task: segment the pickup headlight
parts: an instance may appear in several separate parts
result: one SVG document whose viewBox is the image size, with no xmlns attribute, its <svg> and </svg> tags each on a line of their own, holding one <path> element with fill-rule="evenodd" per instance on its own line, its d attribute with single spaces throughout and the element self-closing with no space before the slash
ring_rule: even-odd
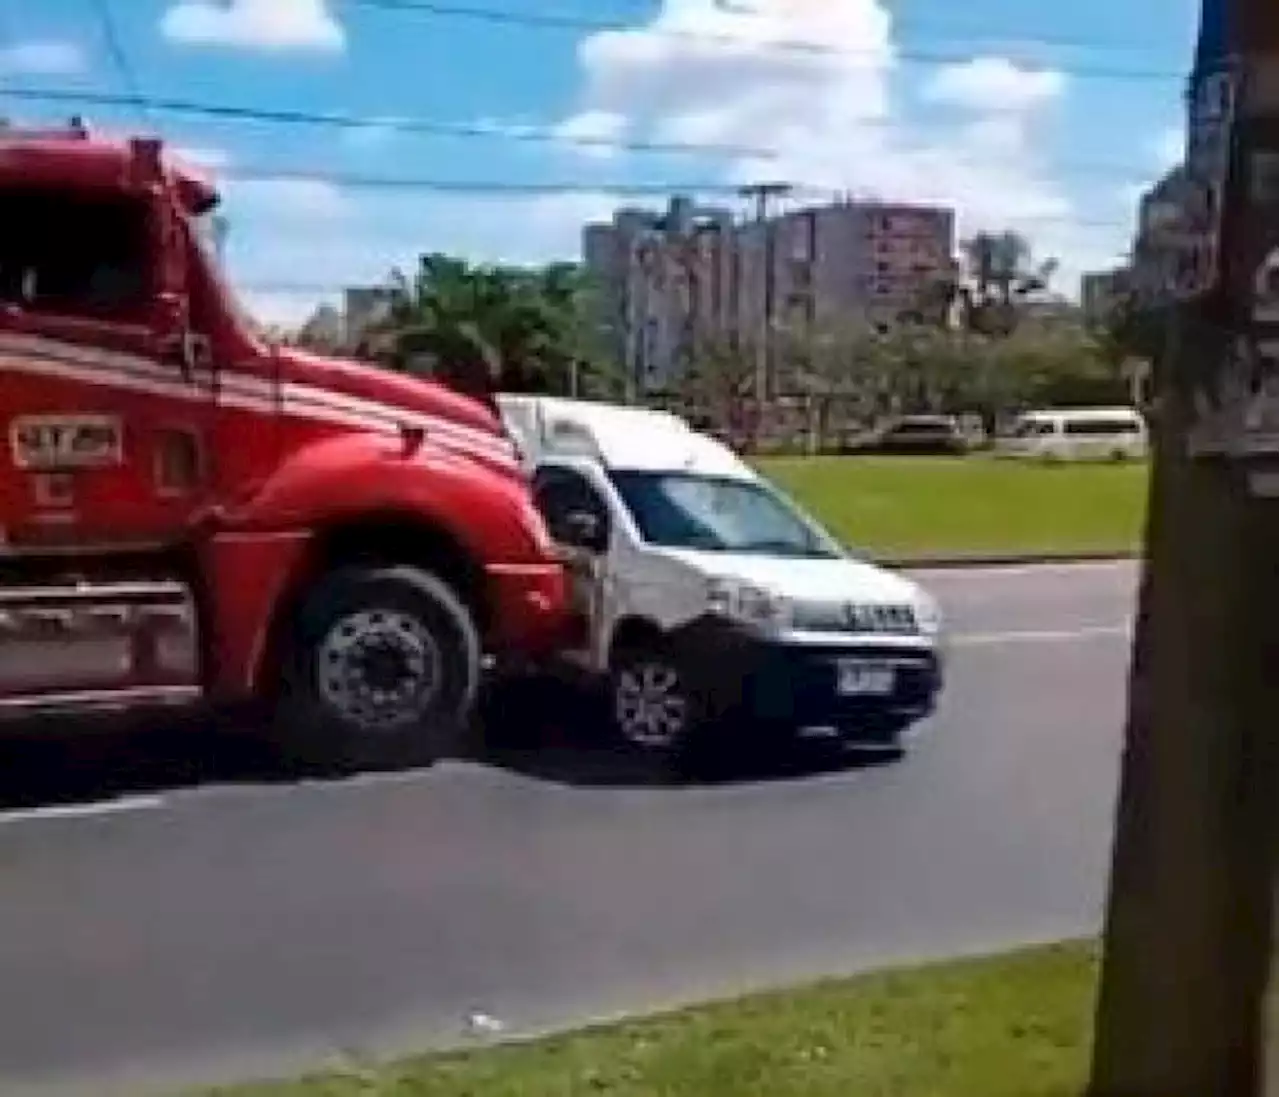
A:
<svg viewBox="0 0 1280 1097">
<path fill-rule="evenodd" d="M 767 589 L 748 583 L 716 578 L 709 581 L 707 595 L 707 604 L 710 612 L 744 623 L 767 629 L 781 629 L 787 627 L 791 619 L 791 606 L 787 599 Z"/>
</svg>

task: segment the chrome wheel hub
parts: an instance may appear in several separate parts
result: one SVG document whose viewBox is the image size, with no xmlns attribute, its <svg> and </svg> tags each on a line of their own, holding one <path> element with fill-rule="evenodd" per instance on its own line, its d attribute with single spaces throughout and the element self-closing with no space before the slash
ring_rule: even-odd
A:
<svg viewBox="0 0 1280 1097">
<path fill-rule="evenodd" d="M 371 731 L 403 725 L 421 715 L 439 688 L 442 674 L 439 648 L 427 628 L 415 617 L 393 610 L 370 609 L 354 612 L 336 621 L 317 648 L 317 686 L 322 699 L 342 716 Z"/>
<path fill-rule="evenodd" d="M 623 736 L 635 745 L 648 749 L 668 749 L 677 743 L 686 730 L 689 714 L 689 708 L 677 671 L 669 665 L 645 662 L 627 667 L 618 674 L 614 699 L 616 723 Z"/>
</svg>

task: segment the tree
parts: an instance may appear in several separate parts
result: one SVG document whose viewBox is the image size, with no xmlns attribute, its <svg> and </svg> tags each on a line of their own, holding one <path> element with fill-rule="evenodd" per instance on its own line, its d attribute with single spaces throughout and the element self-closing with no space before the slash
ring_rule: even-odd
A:
<svg viewBox="0 0 1280 1097">
<path fill-rule="evenodd" d="M 1034 262 L 1031 243 L 1019 233 L 1004 229 L 998 232 L 981 231 L 961 244 L 963 263 L 954 291 L 960 305 L 962 323 L 971 330 L 990 335 L 1010 334 L 1018 324 L 1020 306 L 1030 297 L 1047 289 L 1059 264 L 1053 257 Z"/>
<path fill-rule="evenodd" d="M 1212 205 L 1221 222 L 1199 225 L 1203 248 L 1185 255 L 1194 278 L 1179 287 L 1172 332 L 1157 365 L 1158 411 L 1146 547 L 1135 634 L 1090 1093 L 1095 1097 L 1163 1097 L 1175 1094 L 1255 1097 L 1262 1092 L 1266 1044 L 1275 1044 L 1274 1012 L 1267 1021 L 1266 996 L 1274 991 L 1277 860 L 1277 521 L 1275 503 L 1275 289 L 1257 286 L 1278 243 L 1275 181 L 1277 8 L 1273 0 L 1230 0 L 1204 4 L 1192 91 L 1188 171 L 1206 182 L 1219 175 L 1223 201 Z M 1224 75 L 1236 85 L 1234 117 L 1220 114 Z M 1270 436 L 1251 432 L 1255 413 L 1270 414 Z"/>
<path fill-rule="evenodd" d="M 754 357 L 751 347 L 744 341 L 722 333 L 710 332 L 702 335 L 696 344 L 689 366 L 680 377 L 676 395 L 694 417 L 720 429 L 727 430 L 739 444 L 748 447 L 755 443 L 759 416 L 744 417 L 746 405 L 744 398 L 750 390 L 754 372 Z"/>
<path fill-rule="evenodd" d="M 810 450 L 819 452 L 825 448 L 831 429 L 834 409 L 837 404 L 857 409 L 865 416 L 874 412 L 877 400 L 890 376 L 884 339 L 866 323 L 828 319 L 815 325 L 807 325 L 799 330 L 779 328 L 775 340 L 775 360 L 779 363 L 781 387 L 799 395 L 804 399 Z"/>
<path fill-rule="evenodd" d="M 1027 317 L 1009 333 L 997 335 L 916 323 L 897 323 L 884 332 L 859 323 L 829 323 L 779 331 L 775 344 L 783 393 L 805 400 L 811 435 L 821 447 L 829 431 L 835 407 L 844 407 L 865 422 L 890 413 L 978 413 L 989 431 L 1008 413 L 1034 406 L 1085 406 L 1124 403 L 1128 400 L 1129 380 L 1123 368 L 1106 355 L 1099 336 L 1072 317 Z M 725 342 L 707 344 L 689 379 L 686 392 L 697 392 L 708 407 L 723 408 L 748 390 L 751 355 L 741 347 L 733 354 Z"/>
<path fill-rule="evenodd" d="M 477 393 L 504 391 L 565 393 L 607 389 L 608 372 L 593 340 L 585 300 L 588 290 L 577 264 L 557 263 L 538 268 L 470 265 L 463 260 L 437 253 L 423 255 L 412 280 L 399 272 L 392 272 L 393 302 L 387 319 L 381 326 L 381 336 L 390 343 L 390 363 L 397 369 L 431 374 L 462 390 Z"/>
</svg>

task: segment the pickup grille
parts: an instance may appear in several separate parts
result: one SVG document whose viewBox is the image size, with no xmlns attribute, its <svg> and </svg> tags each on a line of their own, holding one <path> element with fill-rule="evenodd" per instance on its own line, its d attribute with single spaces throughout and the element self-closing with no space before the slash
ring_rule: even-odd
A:
<svg viewBox="0 0 1280 1097">
<path fill-rule="evenodd" d="M 802 631 L 881 635 L 915 635 L 920 631 L 913 607 L 907 604 L 847 602 L 811 602 L 798 604 L 794 611 L 795 628 Z"/>
</svg>

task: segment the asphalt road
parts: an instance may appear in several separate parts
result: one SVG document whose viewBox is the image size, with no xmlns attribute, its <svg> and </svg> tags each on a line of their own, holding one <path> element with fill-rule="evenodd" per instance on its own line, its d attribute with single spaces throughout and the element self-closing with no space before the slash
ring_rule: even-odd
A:
<svg viewBox="0 0 1280 1097">
<path fill-rule="evenodd" d="M 70 747 L 4 747 L 0 788 L 11 808 L 0 816 L 0 1093 L 137 1093 L 312 1066 L 337 1056 L 381 1055 L 415 1047 L 489 1038 L 497 1022 L 507 1034 L 905 958 L 946 954 L 1087 932 L 1097 927 L 1104 893 L 1135 572 L 1129 564 L 927 574 L 948 613 L 954 648 L 945 703 L 907 759 L 895 764 L 756 775 L 704 786 L 657 785 L 572 742 L 541 754 L 444 764 L 425 772 L 326 784 L 291 784 L 172 729 L 153 729 L 144 743 L 151 765 L 133 764 L 144 747 L 114 737 Z"/>
</svg>

